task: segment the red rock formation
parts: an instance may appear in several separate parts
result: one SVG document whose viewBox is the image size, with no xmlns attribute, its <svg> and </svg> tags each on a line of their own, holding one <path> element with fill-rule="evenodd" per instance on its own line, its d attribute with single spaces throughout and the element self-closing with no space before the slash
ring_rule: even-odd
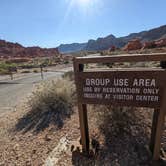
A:
<svg viewBox="0 0 166 166">
<path fill-rule="evenodd" d="M 150 42 L 145 42 L 143 45 L 142 49 L 146 49 L 155 48 L 156 46 L 155 41 L 148 41 Z"/>
<path fill-rule="evenodd" d="M 134 39 L 130 41 L 129 41 L 127 45 L 123 48 L 124 51 L 137 50 L 142 48 L 142 44 L 139 39 Z"/>
<path fill-rule="evenodd" d="M 166 38 L 162 38 L 164 39 L 161 39 L 154 41 L 145 42 L 143 45 L 142 49 L 147 49 L 161 47 L 166 47 Z"/>
<path fill-rule="evenodd" d="M 32 47 L 24 47 L 21 45 L 17 43 L 13 43 L 4 41 L 5 40 L 0 40 L 0 57 L 1 59 L 6 58 L 4 59 L 13 58 L 29 58 L 42 57 L 46 57 L 59 56 L 59 52 L 57 48 L 48 48 Z"/>
<path fill-rule="evenodd" d="M 155 41 L 156 47 L 165 47 L 166 45 L 166 38 L 162 39 L 160 39 Z"/>
<path fill-rule="evenodd" d="M 116 49 L 116 47 L 114 45 L 110 47 L 109 50 L 111 52 L 115 51 Z"/>
</svg>

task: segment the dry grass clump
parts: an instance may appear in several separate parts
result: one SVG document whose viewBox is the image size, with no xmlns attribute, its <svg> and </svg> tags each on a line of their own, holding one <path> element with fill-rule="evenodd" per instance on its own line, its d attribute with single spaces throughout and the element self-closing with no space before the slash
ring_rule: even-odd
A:
<svg viewBox="0 0 166 166">
<path fill-rule="evenodd" d="M 73 71 L 70 71 L 66 72 L 63 76 L 63 78 L 67 79 L 71 81 L 74 81 L 74 72 Z"/>
<path fill-rule="evenodd" d="M 71 114 L 73 113 L 73 109 L 72 109 L 74 101 L 75 88 L 73 83 L 70 81 L 66 79 L 58 79 L 60 80 L 49 81 L 42 84 L 38 86 L 29 99 L 28 103 L 30 110 L 30 111 L 19 120 L 16 126 L 16 129 L 20 131 L 21 129 L 25 132 L 31 130 L 38 132 L 45 129 L 46 128 L 51 124 L 55 126 L 58 129 L 62 127 L 63 127 L 64 121 L 66 118 L 70 118 Z"/>
</svg>

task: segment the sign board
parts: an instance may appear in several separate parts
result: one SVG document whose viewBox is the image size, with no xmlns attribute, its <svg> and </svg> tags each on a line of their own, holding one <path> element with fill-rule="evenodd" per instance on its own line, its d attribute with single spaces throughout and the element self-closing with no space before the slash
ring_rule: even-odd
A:
<svg viewBox="0 0 166 166">
<path fill-rule="evenodd" d="M 134 106 L 143 107 L 160 108 L 162 100 L 163 91 L 165 86 L 166 78 L 166 71 L 161 69 L 162 70 L 155 70 L 151 71 L 143 70 L 137 70 L 130 69 L 132 70 L 123 70 L 119 71 L 115 70 L 108 71 L 88 72 L 84 72 L 78 75 L 79 84 L 78 85 L 78 98 L 79 102 L 87 104 L 104 104 L 124 106 Z"/>
<path fill-rule="evenodd" d="M 74 65 L 75 81 L 77 90 L 78 102 L 79 118 L 80 124 L 81 140 L 83 151 L 89 153 L 89 135 L 88 126 L 87 109 L 86 104 L 102 104 L 120 106 L 128 106 L 145 107 L 154 108 L 154 111 L 152 125 L 150 145 L 150 149 L 153 155 L 153 160 L 158 160 L 160 156 L 161 140 L 165 117 L 166 111 L 166 70 L 159 68 L 149 68 L 135 69 L 131 68 L 127 69 L 112 69 L 108 71 L 84 71 L 84 64 L 93 63 L 103 63 L 126 62 L 133 62 L 166 61 L 166 53 L 158 53 L 154 54 L 150 54 L 120 55 L 110 56 L 88 57 L 80 57 L 74 58 Z"/>
</svg>

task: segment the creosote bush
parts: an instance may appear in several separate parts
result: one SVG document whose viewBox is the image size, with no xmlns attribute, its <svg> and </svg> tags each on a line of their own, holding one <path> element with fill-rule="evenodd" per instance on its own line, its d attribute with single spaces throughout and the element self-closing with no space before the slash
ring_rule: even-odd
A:
<svg viewBox="0 0 166 166">
<path fill-rule="evenodd" d="M 52 109 L 57 108 L 58 104 L 64 104 L 67 106 L 71 106 L 73 102 L 74 99 L 73 96 L 75 89 L 71 81 L 70 81 L 66 79 L 60 79 L 58 80 L 57 80 L 46 82 L 38 86 L 34 92 L 30 100 L 29 101 L 30 107 L 31 105 L 32 110 L 36 110 L 44 108 Z"/>
<path fill-rule="evenodd" d="M 58 80 L 50 81 L 40 84 L 33 93 L 29 99 L 28 103 L 30 111 L 20 119 L 16 127 L 17 130 L 24 130 L 25 132 L 29 130 L 34 130 L 32 131 L 38 132 L 46 128 L 51 124 L 52 124 L 58 129 L 62 127 L 65 119 L 70 117 L 73 112 L 73 109 L 72 109 L 75 98 L 75 88 L 73 83 L 67 79 L 60 79 Z"/>
</svg>

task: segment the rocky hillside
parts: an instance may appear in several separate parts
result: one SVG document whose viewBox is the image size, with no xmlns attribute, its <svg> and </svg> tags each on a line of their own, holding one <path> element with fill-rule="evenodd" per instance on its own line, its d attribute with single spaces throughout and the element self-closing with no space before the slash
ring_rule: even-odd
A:
<svg viewBox="0 0 166 166">
<path fill-rule="evenodd" d="M 91 51 L 95 51 L 104 50 L 109 48 L 112 46 L 118 47 L 119 48 L 123 47 L 131 40 L 137 38 L 139 38 L 141 42 L 152 41 L 157 40 L 161 38 L 166 38 L 166 25 L 160 27 L 152 29 L 148 31 L 144 31 L 137 33 L 132 33 L 127 36 L 121 37 L 118 38 L 113 35 L 110 35 L 106 37 L 100 38 L 99 38 L 96 40 L 90 40 L 86 43 L 81 43 L 65 44 L 61 45 L 58 47 L 59 51 L 65 53 L 72 52 L 76 52 L 82 50 Z"/>
<path fill-rule="evenodd" d="M 109 48 L 114 45 L 114 46 L 119 47 L 121 47 L 125 45 L 126 43 L 124 41 L 117 38 L 113 35 L 110 35 L 104 38 L 99 38 L 96 40 L 89 40 L 85 48 L 85 50 L 92 51 L 104 50 Z"/>
<path fill-rule="evenodd" d="M 82 51 L 86 50 L 87 51 L 94 51 L 105 50 L 110 48 L 113 46 L 120 48 L 124 47 L 128 42 L 136 38 L 140 40 L 140 42 L 144 43 L 144 42 L 157 40 L 162 38 L 166 38 L 166 25 L 160 27 L 152 29 L 148 31 L 144 31 L 137 33 L 133 33 L 127 36 L 121 37 L 118 38 L 113 35 L 109 35 L 109 36 L 103 38 L 99 38 L 96 40 L 90 40 L 86 43 L 78 43 L 66 44 L 62 44 L 57 48 L 50 48 L 30 47 L 24 47 L 18 43 L 14 43 L 8 42 L 4 40 L 0 40 L 0 58 L 17 57 L 38 57 L 49 56 L 47 57 L 53 56 L 59 54 L 59 50 L 62 53 L 68 53 Z"/>
<path fill-rule="evenodd" d="M 24 57 L 28 58 L 28 57 L 32 58 L 37 57 L 46 57 L 55 56 L 59 54 L 58 49 L 56 48 L 51 48 L 47 49 L 49 48 L 32 47 L 25 47 L 17 43 L 13 43 L 5 41 L 6 40 L 0 40 L 0 58 L 24 58 Z"/>
<path fill-rule="evenodd" d="M 74 43 L 70 44 L 61 44 L 58 48 L 61 53 L 68 53 L 80 51 L 85 49 L 87 43 Z"/>
<path fill-rule="evenodd" d="M 115 36 L 111 35 L 108 36 L 104 38 L 99 38 L 96 40 L 89 40 L 85 49 L 89 51 L 96 50 L 104 50 L 110 48 L 112 46 L 118 47 L 120 48 L 124 46 L 131 40 L 137 38 L 139 38 L 141 42 L 150 41 L 159 40 L 157 39 L 165 38 L 166 36 L 166 25 L 165 25 L 158 28 L 152 29 L 148 31 L 145 31 L 137 33 L 133 33 L 129 35 L 124 37 L 116 38 Z"/>
</svg>

